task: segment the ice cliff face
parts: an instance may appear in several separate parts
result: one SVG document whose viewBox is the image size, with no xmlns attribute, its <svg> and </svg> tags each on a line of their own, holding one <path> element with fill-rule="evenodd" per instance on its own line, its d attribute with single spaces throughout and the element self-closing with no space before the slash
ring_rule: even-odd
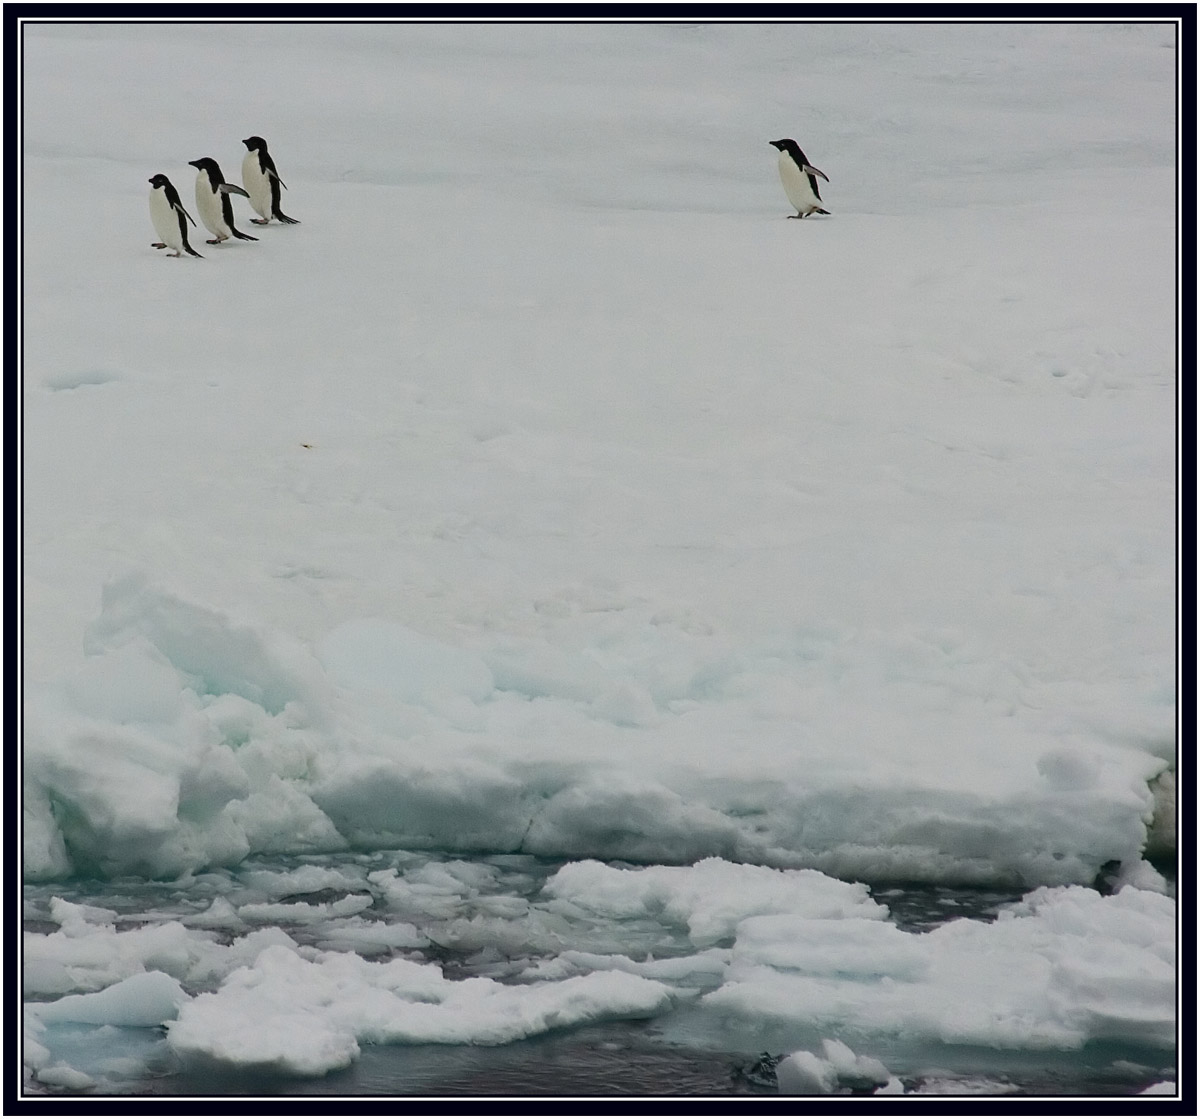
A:
<svg viewBox="0 0 1200 1119">
<path fill-rule="evenodd" d="M 713 855 L 776 866 L 807 866 L 858 879 L 1089 884 L 1107 863 L 1137 866 L 1155 803 L 1147 783 L 1164 765 L 1155 755 L 1127 749 L 1061 745 L 1036 711 L 990 725 L 996 740 L 980 742 L 978 724 L 995 698 L 971 678 L 978 670 L 958 649 L 825 635 L 739 651 L 654 623 L 592 649 L 559 651 L 505 634 L 458 647 L 380 618 L 343 624 L 311 648 L 131 576 L 110 583 L 79 669 L 30 696 L 26 717 L 26 874 L 34 880 L 77 872 L 166 876 L 237 861 L 252 852 L 418 847 L 683 863 Z M 904 711 L 909 682 L 936 675 L 961 682 L 957 701 L 920 720 L 929 737 L 904 754 L 881 726 L 881 710 Z M 850 708 L 864 661 L 884 657 L 899 680 L 864 719 Z"/>
</svg>

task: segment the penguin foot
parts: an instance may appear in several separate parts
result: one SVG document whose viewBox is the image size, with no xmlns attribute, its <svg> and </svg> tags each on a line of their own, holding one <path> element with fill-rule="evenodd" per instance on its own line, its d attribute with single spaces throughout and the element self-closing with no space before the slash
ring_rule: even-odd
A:
<svg viewBox="0 0 1200 1119">
<path fill-rule="evenodd" d="M 802 219 L 805 215 L 798 213 L 793 215 L 786 215 L 790 219 Z"/>
<path fill-rule="evenodd" d="M 221 243 L 222 238 L 214 238 L 212 239 L 207 239 L 205 243 L 211 245 L 217 245 Z"/>
<path fill-rule="evenodd" d="M 163 249 L 167 247 L 165 243 L 157 242 L 159 243 L 151 243 L 151 247 L 158 249 Z"/>
<path fill-rule="evenodd" d="M 269 223 L 269 219 L 261 218 L 253 218 L 249 219 L 251 223 L 259 225 L 265 225 Z"/>
</svg>

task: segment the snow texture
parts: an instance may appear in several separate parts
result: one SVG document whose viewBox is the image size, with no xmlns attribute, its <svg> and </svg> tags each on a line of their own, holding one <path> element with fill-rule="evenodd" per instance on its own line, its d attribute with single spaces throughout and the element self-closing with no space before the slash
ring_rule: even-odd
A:
<svg viewBox="0 0 1200 1119">
<path fill-rule="evenodd" d="M 1148 783 L 1174 762 L 1173 30 L 1167 25 L 260 25 L 230 37 L 217 25 L 65 24 L 25 27 L 26 320 L 25 335 L 26 876 L 176 874 L 265 852 L 413 845 L 681 863 L 712 855 L 870 879 L 1087 884 L 1107 862 L 1136 863 L 1156 806 Z M 189 198 L 192 159 L 210 153 L 234 173 L 243 131 L 266 133 L 300 222 L 178 261 L 149 250 L 145 179 L 162 169 Z M 768 139 L 792 134 L 828 174 L 828 217 L 789 222 Z M 85 194 L 91 221 L 63 223 Z"/>
</svg>

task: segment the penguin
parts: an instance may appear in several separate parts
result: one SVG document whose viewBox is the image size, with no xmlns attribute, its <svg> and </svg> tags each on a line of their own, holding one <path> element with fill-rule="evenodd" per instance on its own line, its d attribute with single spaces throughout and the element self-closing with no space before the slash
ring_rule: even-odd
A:
<svg viewBox="0 0 1200 1119">
<path fill-rule="evenodd" d="M 824 173 L 809 163 L 804 153 L 793 139 L 782 139 L 768 142 L 780 151 L 778 163 L 780 177 L 787 197 L 798 213 L 787 217 L 802 219 L 813 213 L 829 215 L 829 211 L 822 207 L 816 176 L 829 181 Z"/>
<path fill-rule="evenodd" d="M 196 223 L 183 207 L 176 190 L 166 175 L 159 173 L 148 180 L 152 187 L 149 198 L 150 213 L 154 227 L 161 241 L 152 243 L 152 247 L 176 249 L 172 256 L 179 257 L 184 250 L 191 255 L 201 257 L 189 244 L 187 236 L 187 222 Z"/>
<path fill-rule="evenodd" d="M 252 136 L 242 141 L 248 149 L 242 164 L 242 178 L 252 205 L 261 217 L 249 219 L 255 224 L 266 225 L 273 216 L 283 223 L 298 224 L 297 220 L 283 214 L 279 206 L 280 188 L 287 188 L 279 176 L 272 158 L 268 152 L 265 140 L 258 136 Z"/>
<path fill-rule="evenodd" d="M 240 187 L 226 182 L 216 161 L 207 157 L 188 162 L 198 170 L 195 188 L 196 205 L 202 222 L 215 236 L 205 242 L 214 245 L 229 239 L 231 235 L 239 239 L 255 241 L 258 239 L 235 229 L 230 193 L 235 193 L 248 197 L 247 192 Z"/>
</svg>

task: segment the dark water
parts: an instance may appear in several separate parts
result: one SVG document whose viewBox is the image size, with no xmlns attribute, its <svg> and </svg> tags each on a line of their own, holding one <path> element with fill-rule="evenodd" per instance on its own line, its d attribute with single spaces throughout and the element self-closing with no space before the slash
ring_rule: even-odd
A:
<svg viewBox="0 0 1200 1119">
<path fill-rule="evenodd" d="M 820 1045 L 820 1035 L 799 1046 L 793 1037 L 754 1036 L 732 1049 L 730 1036 L 714 1036 L 711 1024 L 683 1007 L 651 1021 L 612 1022 L 545 1035 L 502 1046 L 364 1046 L 353 1066 L 316 1079 L 283 1078 L 269 1072 L 182 1064 L 165 1044 L 163 1030 L 119 1030 L 108 1041 L 126 1052 L 140 1071 L 124 1088 L 129 1095 L 197 1096 L 624 1097 L 722 1097 L 777 1094 L 771 1058 L 792 1049 Z M 1170 1054 L 1097 1044 L 1073 1053 L 1018 1052 L 948 1045 L 913 1048 L 900 1038 L 852 1048 L 883 1061 L 908 1091 L 943 1095 L 1129 1096 L 1160 1080 L 1174 1078 Z M 58 927 L 41 917 L 50 896 L 118 911 L 118 928 L 155 920 L 180 919 L 205 908 L 211 900 L 201 883 L 158 883 L 134 880 L 48 884 L 26 888 L 26 930 L 47 933 Z M 912 885 L 874 887 L 871 894 L 890 909 L 893 921 L 904 931 L 922 932 L 959 918 L 991 922 L 1004 906 L 1019 900 L 1025 891 Z M 77 1053 L 71 1051 L 71 1030 L 60 1031 L 56 1055 L 77 1067 L 86 1067 L 92 1032 L 79 1028 Z M 509 861 L 506 869 L 528 881 L 523 891 L 532 895 L 559 864 Z M 437 954 L 447 975 L 471 973 L 470 962 Z M 275 858 L 258 863 L 278 871 L 298 862 Z M 286 930 L 304 943 L 306 929 Z"/>
<path fill-rule="evenodd" d="M 353 1067 L 316 1080 L 270 1079 L 248 1075 L 233 1077 L 217 1070 L 182 1069 L 147 1084 L 144 1090 L 152 1094 L 218 1096 L 224 1095 L 478 1097 L 691 1097 L 777 1096 L 773 1073 L 760 1062 L 761 1054 L 700 1050 L 662 1044 L 645 1023 L 615 1023 L 495 1047 L 449 1046 L 366 1046 Z M 934 1063 L 898 1076 L 906 1091 L 941 1095 L 1078 1096 L 1128 1097 L 1163 1079 L 1173 1079 L 1174 1069 L 1163 1066 L 1162 1054 L 1096 1046 L 1063 1060 L 1062 1055 L 1000 1055 L 990 1049 L 940 1053 L 954 1060 L 954 1067 Z"/>
</svg>

